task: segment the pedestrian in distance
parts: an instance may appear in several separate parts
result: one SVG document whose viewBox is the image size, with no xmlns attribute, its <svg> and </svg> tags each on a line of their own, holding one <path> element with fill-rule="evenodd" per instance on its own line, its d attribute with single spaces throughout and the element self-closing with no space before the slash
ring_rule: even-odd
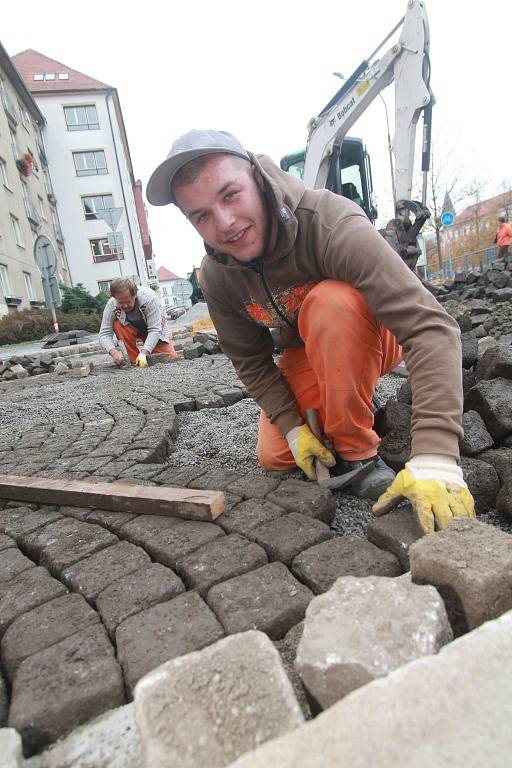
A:
<svg viewBox="0 0 512 768">
<path fill-rule="evenodd" d="M 111 297 L 105 305 L 99 335 L 100 344 L 119 367 L 124 361 L 123 355 L 113 340 L 114 335 L 124 343 L 131 364 L 144 368 L 147 366 L 147 358 L 152 352 L 166 355 L 170 357 L 176 357 L 165 313 L 154 291 L 148 287 L 137 286 L 129 277 L 119 277 L 111 281 L 110 286 Z M 142 341 L 142 349 L 138 348 L 137 341 Z"/>
<path fill-rule="evenodd" d="M 314 460 L 348 471 L 371 462 L 369 472 L 352 485 L 352 494 L 375 500 L 374 513 L 383 515 L 404 499 L 410 500 L 425 532 L 446 527 L 454 517 L 474 517 L 474 504 L 458 463 L 462 413 L 461 350 L 459 327 L 376 231 L 358 204 L 325 190 L 311 190 L 275 165 L 268 156 L 251 154 L 228 132 L 192 130 L 175 141 L 166 159 L 154 171 L 147 186 L 147 199 L 154 205 L 176 204 L 205 242 L 206 253 L 201 266 L 201 287 L 223 351 L 231 360 L 241 381 L 261 408 L 257 453 L 261 466 L 267 470 L 289 470 L 298 465 L 314 481 Z M 403 356 L 409 371 L 413 394 L 412 457 L 397 475 L 378 457 L 379 438 L 373 429 L 372 397 L 379 377 L 394 368 Z M 314 407 L 335 450 L 330 453 L 306 426 L 305 411 Z M 285 353 L 275 362 L 272 328 L 280 330 Z"/>
<path fill-rule="evenodd" d="M 497 220 L 497 228 L 495 242 L 498 247 L 498 258 L 505 258 L 509 253 L 509 248 L 512 243 L 512 226 L 509 224 L 504 216 L 500 216 Z"/>
</svg>

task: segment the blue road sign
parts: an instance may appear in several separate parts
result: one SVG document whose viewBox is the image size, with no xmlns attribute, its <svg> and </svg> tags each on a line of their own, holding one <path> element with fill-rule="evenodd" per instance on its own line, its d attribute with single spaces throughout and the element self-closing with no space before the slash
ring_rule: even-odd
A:
<svg viewBox="0 0 512 768">
<path fill-rule="evenodd" d="M 443 226 L 449 226 L 453 224 L 455 219 L 455 215 L 450 211 L 444 211 L 441 215 L 441 222 Z"/>
</svg>

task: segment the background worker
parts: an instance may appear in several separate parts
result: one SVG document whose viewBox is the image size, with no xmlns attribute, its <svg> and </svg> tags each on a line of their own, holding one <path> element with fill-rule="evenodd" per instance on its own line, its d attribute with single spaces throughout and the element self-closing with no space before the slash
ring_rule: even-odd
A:
<svg viewBox="0 0 512 768">
<path fill-rule="evenodd" d="M 147 367 L 147 356 L 152 352 L 163 354 L 172 357 L 176 357 L 167 323 L 166 316 L 154 291 L 150 288 L 138 286 L 128 277 L 119 277 L 111 281 L 110 286 L 111 296 L 104 309 L 99 335 L 99 339 L 103 348 L 113 359 L 116 365 L 123 363 L 123 355 L 113 341 L 113 334 L 124 343 L 131 364 L 143 367 Z M 142 340 L 144 346 L 139 350 L 136 340 Z"/>
<path fill-rule="evenodd" d="M 336 460 L 309 430 L 304 418 L 306 408 L 317 408 L 323 426 L 347 470 L 371 461 L 373 469 L 351 489 L 357 495 L 374 499 L 384 492 L 373 509 L 378 514 L 389 510 L 405 497 L 411 501 L 425 531 L 444 527 L 456 516 L 474 516 L 474 505 L 458 464 L 462 406 L 460 333 L 457 325 L 372 226 L 359 205 L 326 190 L 306 190 L 302 182 L 279 169 L 268 157 L 249 154 L 235 137 L 225 132 L 192 130 L 175 141 L 166 160 L 154 171 L 147 188 L 147 199 L 157 206 L 175 202 L 204 240 L 207 253 L 201 267 L 201 286 L 223 350 L 229 356 L 242 382 L 262 409 L 257 451 L 264 469 L 289 469 L 297 465 L 313 480 L 315 458 L 330 467 Z M 374 431 L 371 399 L 379 377 L 399 361 L 402 346 L 413 390 L 412 458 L 398 476 L 377 457 L 379 439 Z M 270 329 L 276 327 L 286 330 L 291 346 L 276 365 L 273 358 L 274 346 Z"/>
<path fill-rule="evenodd" d="M 495 241 L 498 247 L 498 258 L 505 258 L 509 252 L 509 248 L 512 243 L 512 226 L 507 222 L 505 217 L 501 216 L 497 220 L 497 229 Z"/>
</svg>

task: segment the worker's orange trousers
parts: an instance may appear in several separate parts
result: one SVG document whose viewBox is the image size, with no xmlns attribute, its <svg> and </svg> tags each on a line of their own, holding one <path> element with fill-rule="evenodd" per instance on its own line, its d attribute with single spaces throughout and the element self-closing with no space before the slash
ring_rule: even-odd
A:
<svg viewBox="0 0 512 768">
<path fill-rule="evenodd" d="M 116 319 L 113 323 L 113 330 L 118 340 L 124 343 L 127 353 L 131 363 L 135 364 L 137 358 L 140 351 L 137 346 L 137 340 L 145 341 L 136 328 L 129 324 L 125 325 Z M 166 355 L 173 358 L 177 356 L 170 337 L 168 342 L 158 341 L 152 352 Z"/>
<path fill-rule="evenodd" d="M 375 319 L 361 294 L 349 285 L 340 281 L 325 280 L 315 286 L 307 295 L 299 311 L 298 324 L 300 335 L 305 345 L 304 349 L 286 349 L 277 363 L 297 402 L 303 419 L 308 408 L 317 409 L 325 434 L 330 437 L 339 455 L 345 460 L 360 460 L 376 455 L 380 439 L 373 429 L 372 399 L 379 377 L 397 366 L 402 359 L 401 348 L 392 334 Z M 266 470 L 285 470 L 294 467 L 295 463 L 285 438 L 262 411 L 260 418 L 257 452 L 260 465 Z"/>
</svg>

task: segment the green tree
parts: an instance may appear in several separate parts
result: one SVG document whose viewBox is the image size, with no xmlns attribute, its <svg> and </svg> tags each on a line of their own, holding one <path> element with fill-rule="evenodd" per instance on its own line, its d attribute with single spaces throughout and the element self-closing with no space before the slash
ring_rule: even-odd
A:
<svg viewBox="0 0 512 768">
<path fill-rule="evenodd" d="M 72 287 L 61 285 L 62 299 L 61 311 L 67 313 L 81 311 L 89 314 L 96 313 L 101 314 L 110 295 L 102 291 L 94 297 L 80 282 L 77 285 Z"/>
</svg>

